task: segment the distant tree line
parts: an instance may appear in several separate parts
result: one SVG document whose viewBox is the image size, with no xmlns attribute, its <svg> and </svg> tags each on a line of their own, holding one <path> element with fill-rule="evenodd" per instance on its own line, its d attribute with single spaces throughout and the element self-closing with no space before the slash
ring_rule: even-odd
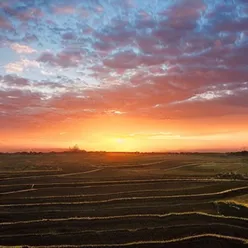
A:
<svg viewBox="0 0 248 248">
<path fill-rule="evenodd" d="M 30 151 L 10 152 L 0 152 L 0 155 L 9 154 L 31 155 L 47 154 L 64 153 L 98 153 L 96 154 L 103 153 L 129 154 L 146 155 L 158 155 L 156 154 L 165 155 L 212 155 L 217 154 L 219 153 L 208 152 L 138 152 L 140 151 L 132 152 L 116 152 L 96 151 L 87 151 L 83 149 L 80 149 L 78 145 L 75 145 L 64 151 L 51 151 L 47 152 L 35 151 Z M 244 151 L 222 153 L 220 153 L 219 154 L 235 156 L 248 156 L 248 151 L 244 150 Z"/>
<path fill-rule="evenodd" d="M 244 150 L 245 151 L 234 152 L 230 152 L 226 154 L 232 155 L 241 156 L 248 156 L 248 151 Z"/>
</svg>

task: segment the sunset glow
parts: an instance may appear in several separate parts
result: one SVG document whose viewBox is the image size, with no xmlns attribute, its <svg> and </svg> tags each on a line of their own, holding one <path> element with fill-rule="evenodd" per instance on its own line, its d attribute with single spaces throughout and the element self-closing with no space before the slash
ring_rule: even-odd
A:
<svg viewBox="0 0 248 248">
<path fill-rule="evenodd" d="M 0 2 L 0 151 L 41 150 L 66 149 L 76 144 L 82 149 L 93 151 L 217 151 L 239 150 L 248 147 L 248 5 L 246 0 L 174 0 L 97 0 L 87 1 L 73 0 L 69 1 L 61 0 L 46 1 L 36 0 L 9 0 Z"/>
</svg>

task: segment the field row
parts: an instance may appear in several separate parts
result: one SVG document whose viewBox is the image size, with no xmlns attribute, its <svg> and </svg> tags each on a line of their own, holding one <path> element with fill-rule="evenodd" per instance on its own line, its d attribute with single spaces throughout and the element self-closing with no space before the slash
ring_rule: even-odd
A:
<svg viewBox="0 0 248 248">
<path fill-rule="evenodd" d="M 100 247 L 115 248 L 113 247 L 123 248 L 127 247 L 128 248 L 171 248 L 194 247 L 209 248 L 209 244 L 212 247 L 238 248 L 242 248 L 247 247 L 248 241 L 247 239 L 239 238 L 234 236 L 220 235 L 208 233 L 203 234 L 187 236 L 179 238 L 167 240 L 158 240 L 146 241 L 144 240 L 135 242 L 112 244 L 106 244 L 100 243 L 102 244 L 80 245 L 49 245 L 41 246 L 43 245 L 33 246 L 29 246 L 25 245 L 24 247 L 28 247 L 30 248 L 34 247 L 39 248 L 81 248 Z M 6 246 L 0 246 L 2 248 L 2 247 L 6 248 Z"/>
<path fill-rule="evenodd" d="M 0 210 L 0 216 L 1 222 L 33 221 L 47 219 L 56 219 L 60 218 L 65 219 L 70 218 L 85 217 L 89 218 L 98 216 L 98 217 L 114 215 L 115 216 L 135 214 L 135 215 L 146 214 L 160 214 L 173 212 L 196 211 L 203 211 L 209 213 L 217 214 L 216 206 L 211 202 L 191 202 L 185 203 L 177 203 L 179 202 L 161 204 L 150 202 L 150 204 L 145 204 L 141 202 L 133 206 L 129 204 L 121 205 L 114 205 L 116 204 L 105 206 L 101 205 L 97 206 L 90 206 L 74 205 L 70 206 L 69 204 L 64 206 L 60 209 L 53 206 L 34 207 L 18 208 L 6 208 Z"/>
<path fill-rule="evenodd" d="M 247 184 L 243 182 L 227 182 L 219 183 L 221 182 L 208 183 L 204 182 L 200 183 L 191 182 L 178 184 L 174 182 L 170 183 L 162 182 L 152 182 L 151 183 L 141 184 L 137 183 L 124 185 L 120 184 L 81 186 L 83 185 L 62 185 L 58 185 L 54 186 L 50 185 L 28 185 L 6 186 L 1 188 L 1 192 L 0 194 L 2 199 L 19 199 L 27 201 L 34 199 L 40 200 L 39 198 L 45 201 L 50 198 L 56 199 L 63 198 L 76 198 L 83 197 L 88 198 L 99 197 L 98 199 L 106 197 L 123 196 L 123 197 L 127 196 L 132 197 L 132 196 L 167 195 L 187 195 L 194 194 L 213 193 L 247 186 Z M 19 191 L 27 190 L 27 192 L 21 192 Z"/>
<path fill-rule="evenodd" d="M 56 228 L 51 223 L 47 222 L 46 225 L 39 226 L 36 230 L 35 225 L 15 225 L 10 228 L 1 231 L 0 239 L 1 244 L 10 245 L 20 245 L 24 244 L 31 245 L 58 245 L 62 244 L 81 245 L 100 244 L 104 243 L 113 244 L 119 244 L 127 242 L 139 242 L 145 239 L 145 241 L 164 240 L 175 239 L 181 237 L 187 237 L 190 233 L 193 235 L 201 235 L 207 233 L 211 233 L 221 235 L 234 236 L 238 238 L 248 239 L 247 221 L 232 221 L 228 220 L 228 223 L 217 220 L 211 221 L 211 219 L 206 219 L 200 223 L 199 216 L 187 216 L 192 219 L 185 220 L 180 216 L 179 220 L 173 219 L 170 224 L 162 221 L 161 225 L 157 219 L 153 226 L 149 226 L 145 220 L 141 223 L 139 219 L 134 220 L 134 223 L 129 221 L 124 228 L 120 227 L 124 225 L 121 221 L 116 221 L 113 223 L 105 222 L 103 226 L 97 229 L 90 221 L 87 226 L 83 221 L 66 223 L 62 226 L 56 225 Z"/>
<path fill-rule="evenodd" d="M 144 202 L 148 203 L 152 201 L 153 202 L 162 203 L 166 201 L 168 203 L 172 201 L 176 200 L 180 202 L 193 201 L 203 201 L 210 200 L 214 201 L 219 199 L 223 199 L 225 197 L 229 197 L 236 196 L 248 193 L 248 186 L 244 186 L 246 187 L 242 187 L 225 190 L 219 192 L 184 195 L 157 195 L 136 196 L 129 195 L 128 197 L 109 197 L 109 195 L 105 196 L 97 195 L 97 196 L 73 198 L 73 202 L 70 197 L 63 199 L 43 198 L 40 202 L 39 199 L 27 199 L 24 204 L 20 199 L 18 204 L 18 200 L 11 200 L 15 202 L 4 204 L 0 204 L 0 209 L 4 207 L 4 208 L 8 207 L 9 208 L 29 207 L 40 206 L 38 207 L 47 206 L 56 206 L 60 207 L 64 205 L 89 205 L 87 204 L 93 205 L 98 204 L 96 205 L 105 204 L 116 204 L 129 203 L 133 205 L 140 202 Z"/>
</svg>

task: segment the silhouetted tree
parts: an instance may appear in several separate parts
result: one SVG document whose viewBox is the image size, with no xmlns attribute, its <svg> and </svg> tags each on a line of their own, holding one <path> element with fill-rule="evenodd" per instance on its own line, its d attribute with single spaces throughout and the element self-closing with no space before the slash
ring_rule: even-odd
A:
<svg viewBox="0 0 248 248">
<path fill-rule="evenodd" d="M 79 146 L 76 144 L 74 146 L 69 148 L 70 151 L 73 152 L 79 152 L 80 150 Z"/>
<path fill-rule="evenodd" d="M 75 146 L 69 148 L 69 151 L 72 152 L 86 152 L 86 150 L 81 150 L 77 144 L 73 145 Z"/>
</svg>

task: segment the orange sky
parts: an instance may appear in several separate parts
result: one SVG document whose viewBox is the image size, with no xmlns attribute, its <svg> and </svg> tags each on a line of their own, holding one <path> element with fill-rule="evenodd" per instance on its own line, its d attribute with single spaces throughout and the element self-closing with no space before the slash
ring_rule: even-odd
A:
<svg viewBox="0 0 248 248">
<path fill-rule="evenodd" d="M 242 149 L 246 146 L 248 138 L 248 132 L 247 130 L 248 118 L 245 122 L 243 116 L 237 116 L 227 117 L 175 120 L 168 120 L 141 118 L 127 118 L 119 116 L 112 116 L 106 117 L 101 116 L 87 119 L 80 119 L 59 123 L 55 123 L 34 128 L 12 129 L 6 129 L 4 133 L 0 131 L 1 141 L 0 149 L 5 151 L 24 150 L 31 150 L 37 148 L 37 150 L 47 150 L 59 148 L 65 149 L 77 143 L 81 149 L 92 150 L 119 151 L 201 151 L 238 150 Z"/>
</svg>

